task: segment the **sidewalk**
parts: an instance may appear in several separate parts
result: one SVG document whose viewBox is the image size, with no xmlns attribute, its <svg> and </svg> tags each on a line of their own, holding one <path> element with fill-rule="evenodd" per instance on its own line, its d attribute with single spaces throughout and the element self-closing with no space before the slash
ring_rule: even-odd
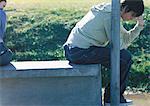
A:
<svg viewBox="0 0 150 106">
<path fill-rule="evenodd" d="M 133 93 L 134 92 L 125 91 L 125 95 L 124 93 L 125 98 L 132 100 L 133 100 L 133 105 L 130 106 L 150 106 L 150 93 L 143 93 L 139 92 Z M 104 93 L 104 89 L 102 89 L 103 95 Z M 103 97 L 103 99 L 104 99 L 104 98 Z"/>
<path fill-rule="evenodd" d="M 124 96 L 127 98 L 133 100 L 133 105 L 131 106 L 150 106 L 150 93 L 148 94 L 145 93 L 141 94 L 128 94 Z"/>
</svg>

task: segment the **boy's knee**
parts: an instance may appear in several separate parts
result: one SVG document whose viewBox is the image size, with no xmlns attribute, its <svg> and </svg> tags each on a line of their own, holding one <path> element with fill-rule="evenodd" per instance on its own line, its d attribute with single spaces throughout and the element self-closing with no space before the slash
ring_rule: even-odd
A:
<svg viewBox="0 0 150 106">
<path fill-rule="evenodd" d="M 121 60 L 122 58 L 125 62 L 126 61 L 127 64 L 130 63 L 132 64 L 132 57 L 131 53 L 127 50 L 123 49 L 122 51 L 121 49 Z"/>
<path fill-rule="evenodd" d="M 9 64 L 12 59 L 12 53 L 10 49 L 8 49 L 7 52 L 0 56 L 0 66 L 6 65 Z"/>
</svg>

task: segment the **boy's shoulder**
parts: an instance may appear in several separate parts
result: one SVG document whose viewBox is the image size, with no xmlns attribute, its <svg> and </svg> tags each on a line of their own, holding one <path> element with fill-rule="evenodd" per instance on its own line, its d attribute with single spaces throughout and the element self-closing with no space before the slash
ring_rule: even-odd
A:
<svg viewBox="0 0 150 106">
<path fill-rule="evenodd" d="M 94 11 L 98 11 L 102 12 L 111 13 L 111 4 L 109 3 L 104 3 L 100 4 L 92 6 L 91 10 Z"/>
</svg>

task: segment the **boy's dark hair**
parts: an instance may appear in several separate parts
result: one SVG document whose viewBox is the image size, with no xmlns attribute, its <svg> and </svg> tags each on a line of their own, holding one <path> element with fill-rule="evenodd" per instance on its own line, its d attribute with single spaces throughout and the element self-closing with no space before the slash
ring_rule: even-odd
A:
<svg viewBox="0 0 150 106">
<path fill-rule="evenodd" d="M 126 8 L 125 11 L 126 12 L 133 11 L 135 13 L 135 17 L 137 17 L 143 14 L 144 10 L 144 5 L 143 0 L 124 0 L 121 4 L 121 10 L 125 8 Z"/>
<path fill-rule="evenodd" d="M 7 2 L 7 0 L 0 0 L 0 2 L 4 1 Z"/>
</svg>

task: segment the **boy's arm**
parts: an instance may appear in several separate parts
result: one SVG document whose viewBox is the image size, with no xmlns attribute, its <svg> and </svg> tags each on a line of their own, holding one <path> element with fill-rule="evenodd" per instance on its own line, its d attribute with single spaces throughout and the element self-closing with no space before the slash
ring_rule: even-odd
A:
<svg viewBox="0 0 150 106">
<path fill-rule="evenodd" d="M 111 38 L 111 17 L 107 17 L 103 19 L 104 29 L 107 36 L 107 38 L 110 42 Z"/>
<path fill-rule="evenodd" d="M 128 31 L 122 26 L 124 25 L 121 25 L 121 49 L 126 48 L 130 45 L 133 40 L 138 36 L 143 29 L 144 27 L 144 22 L 142 16 L 137 18 L 137 23 L 134 27 L 134 28 Z"/>
<path fill-rule="evenodd" d="M 1 11 L 0 14 L 0 38 L 4 39 L 3 38 L 5 33 L 6 27 L 6 16 L 5 12 Z"/>
<path fill-rule="evenodd" d="M 144 27 L 144 21 L 142 16 L 141 16 L 137 18 L 137 23 L 134 28 L 128 31 L 124 28 L 122 24 L 119 26 L 121 27 L 120 30 L 120 49 L 124 49 L 128 47 L 131 43 L 140 33 L 143 29 Z M 107 37 L 110 42 L 111 38 L 111 18 L 107 18 L 107 17 L 102 21 L 104 22 L 104 26 Z"/>
</svg>

